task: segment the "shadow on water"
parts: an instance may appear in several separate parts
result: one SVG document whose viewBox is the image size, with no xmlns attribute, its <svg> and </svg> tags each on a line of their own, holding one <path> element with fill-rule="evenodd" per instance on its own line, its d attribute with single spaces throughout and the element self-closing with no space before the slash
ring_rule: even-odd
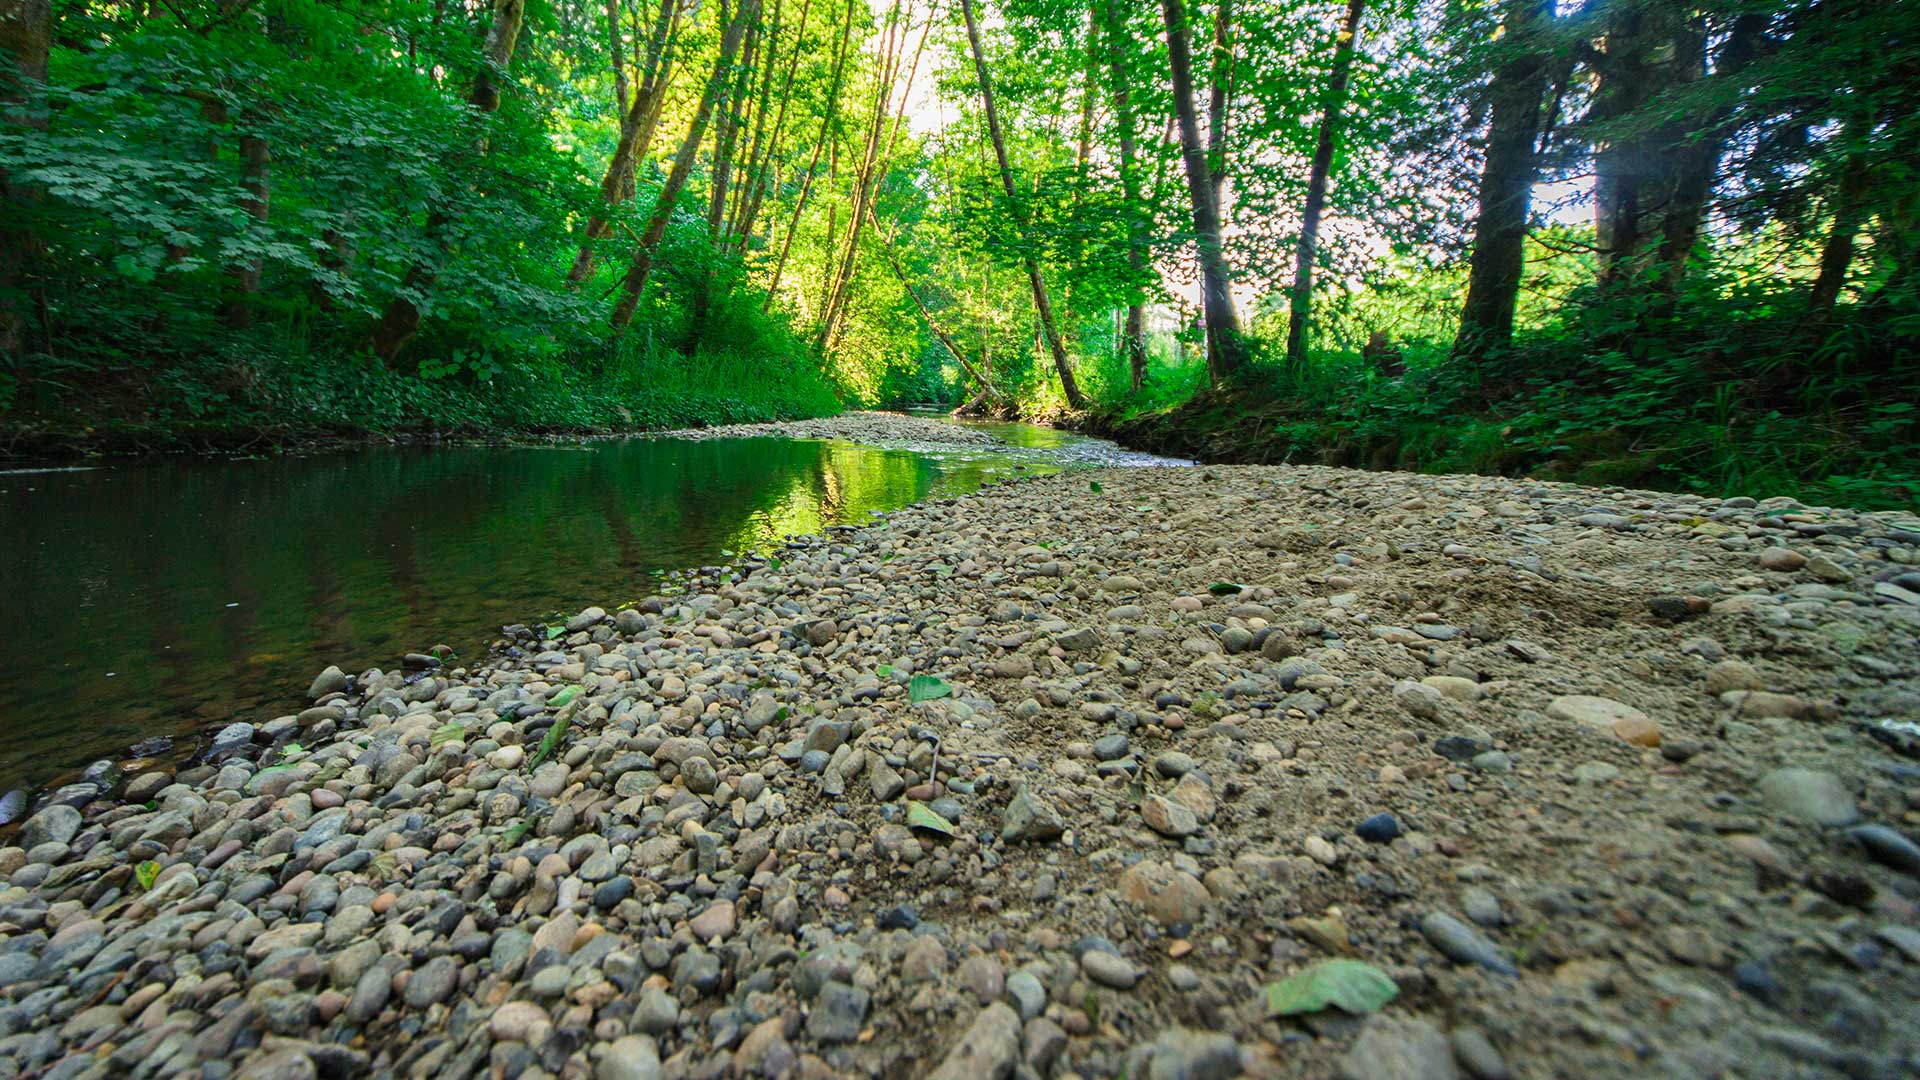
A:
<svg viewBox="0 0 1920 1080">
<path fill-rule="evenodd" d="M 355 672 L 443 642 L 475 661 L 501 624 L 636 600 L 649 593 L 652 572 L 706 564 L 934 495 L 960 493 L 1014 472 L 1015 461 L 988 453 L 923 455 L 820 440 L 743 439 L 705 441 L 635 440 L 550 448 L 386 448 L 254 462 L 182 461 L 80 471 L 0 474 L 0 591 L 9 617 L 0 621 L 0 790 L 45 784 L 96 758 L 125 758 L 131 743 L 236 720 L 262 721 L 295 710 L 312 675 L 331 662 Z M 1028 475 L 1057 470 L 1027 457 Z"/>
</svg>

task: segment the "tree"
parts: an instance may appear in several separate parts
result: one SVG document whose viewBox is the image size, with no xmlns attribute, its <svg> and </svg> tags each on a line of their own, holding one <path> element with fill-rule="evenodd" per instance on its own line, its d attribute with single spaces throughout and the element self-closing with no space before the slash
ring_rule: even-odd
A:
<svg viewBox="0 0 1920 1080">
<path fill-rule="evenodd" d="M 1246 348 L 1231 295 L 1230 278 L 1223 250 L 1221 226 L 1214 185 L 1195 110 L 1188 27 L 1183 0 L 1162 0 L 1174 105 L 1189 192 L 1201 279 L 1202 313 L 1206 323 L 1209 369 L 1215 384 L 1232 377 L 1247 365 Z"/>
<path fill-rule="evenodd" d="M 974 66 L 981 92 L 982 104 L 1005 195 L 1017 221 L 1024 227 L 1024 218 L 1019 209 L 1019 202 L 1003 134 L 995 107 L 992 84 L 986 64 L 972 0 L 961 0 Z M 1075 409 L 1086 409 L 1087 401 L 1079 388 L 1057 327 L 1040 268 L 1030 246 L 1024 245 L 1023 259 L 1039 323 L 1069 406 Z"/>
<path fill-rule="evenodd" d="M 616 337 L 624 333 L 631 321 L 651 272 L 656 254 L 680 196 L 690 176 L 708 124 L 729 80 L 733 77 L 733 62 L 748 27 L 758 16 L 759 0 L 744 0 L 723 31 L 719 53 L 705 89 L 677 153 L 672 169 L 657 196 L 651 216 L 619 285 L 621 293 L 609 321 Z"/>
<path fill-rule="evenodd" d="M 1129 38 L 1120 0 L 1104 0 L 1100 9 L 1104 15 L 1116 134 L 1120 151 L 1119 170 L 1127 216 L 1127 242 L 1130 296 L 1124 323 L 1123 344 L 1127 355 L 1130 387 L 1137 392 L 1143 385 L 1148 357 L 1145 330 L 1144 290 L 1148 275 L 1150 208 L 1143 204 L 1139 173 L 1134 112 L 1126 61 Z"/>
<path fill-rule="evenodd" d="M 1335 55 L 1320 122 L 1298 242 L 1290 306 L 1286 357 L 1289 367 L 1297 370 L 1305 359 L 1306 337 L 1312 290 L 1312 274 L 1318 231 L 1325 201 L 1341 116 L 1344 108 L 1366 0 L 1349 0 L 1344 21 L 1336 40 Z"/>
<path fill-rule="evenodd" d="M 682 10 L 681 0 L 663 0 L 653 23 L 642 67 L 639 89 L 623 112 L 618 142 L 609 160 L 599 188 L 599 202 L 609 207 L 617 206 L 633 195 L 635 165 L 645 154 L 661 112 L 672 59 L 671 48 Z M 569 286 L 576 287 L 591 274 L 595 260 L 594 242 L 608 235 L 611 226 L 603 215 L 590 215 L 583 238 L 567 276 Z M 616 80 L 624 86 L 624 69 L 616 62 Z"/>
<path fill-rule="evenodd" d="M 51 0 L 0 0 L 0 55 L 11 59 L 0 71 L 0 132 L 9 127 L 36 130 L 45 126 L 33 103 L 47 79 L 53 24 Z M 32 309 L 32 274 L 40 251 L 40 239 L 26 223 L 35 193 L 29 188 L 10 179 L 5 170 L 0 170 L 0 207 L 5 208 L 6 223 L 0 226 L 0 354 L 23 350 Z"/>
<path fill-rule="evenodd" d="M 1478 214 L 1475 220 L 1467 290 L 1454 349 L 1457 358 L 1477 363 L 1509 347 L 1522 275 L 1532 190 L 1539 176 L 1537 143 L 1540 132 L 1548 62 L 1539 37 L 1553 16 L 1551 0 L 1510 0 L 1504 29 L 1505 57 L 1496 69 L 1489 89 L 1490 119 L 1478 188 Z"/>
<path fill-rule="evenodd" d="M 493 0 L 492 19 L 484 41 L 480 65 L 467 98 L 468 104 L 483 115 L 493 113 L 500 104 L 499 81 L 504 78 L 517 44 L 525 14 L 524 0 Z M 438 269 L 431 264 L 417 263 L 410 268 L 402 292 L 391 300 L 371 333 L 370 348 L 386 363 L 393 364 L 421 327 L 422 314 L 415 297 L 422 301 L 430 290 Z M 435 247 L 439 247 L 448 222 L 441 211 L 430 212 L 426 230 Z"/>
</svg>

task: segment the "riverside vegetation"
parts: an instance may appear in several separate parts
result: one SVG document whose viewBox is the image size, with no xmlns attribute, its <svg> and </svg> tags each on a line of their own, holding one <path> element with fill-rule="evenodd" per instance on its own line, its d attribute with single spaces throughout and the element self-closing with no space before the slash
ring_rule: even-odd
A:
<svg viewBox="0 0 1920 1080">
<path fill-rule="evenodd" d="M 1075 471 L 928 503 L 675 578 L 637 606 L 506 628 L 486 662 L 457 668 L 417 654 L 392 667 L 320 672 L 302 712 L 219 729 L 204 763 L 121 776 L 109 767 L 56 794 L 0 853 L 0 1070 L 39 1077 L 900 1076 L 1342 1077 L 1351 1080 L 1541 1077 L 1902 1077 L 1919 1064 L 1920 773 L 1911 762 L 1920 625 L 1920 522 L 1911 515 L 1498 479 L 1291 468 L 1197 467 Z"/>
<path fill-rule="evenodd" d="M 1058 417 L 1187 455 L 1517 474 L 1896 508 L 1915 496 L 1918 305 L 1915 8 L 1892 0 L 1586 0 L 1196 0 L 918 4 L 902 0 L 546 0 L 398 0 L 364 11 L 303 0 L 5 0 L 0 5 L 0 445 L 13 455 L 294 443 L 318 434 L 458 432 L 488 435 L 686 426 L 824 415 L 846 406 L 941 400 L 1007 416 Z"/>
</svg>

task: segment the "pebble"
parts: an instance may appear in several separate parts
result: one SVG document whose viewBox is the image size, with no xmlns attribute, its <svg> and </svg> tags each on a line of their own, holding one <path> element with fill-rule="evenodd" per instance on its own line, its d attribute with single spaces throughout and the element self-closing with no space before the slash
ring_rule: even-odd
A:
<svg viewBox="0 0 1920 1080">
<path fill-rule="evenodd" d="M 1392 814 L 1383 812 L 1371 816 L 1361 821 L 1355 828 L 1355 834 L 1364 840 L 1373 843 L 1386 843 L 1400 835 L 1401 829 L 1399 822 Z"/>
<path fill-rule="evenodd" d="M 1851 824 L 1858 819 L 1858 810 L 1853 796 L 1838 776 L 1829 772 L 1789 766 L 1769 772 L 1759 783 L 1759 792 L 1766 805 L 1789 820 L 1806 824 L 1840 826 Z"/>
<path fill-rule="evenodd" d="M 1090 949 L 1081 954 L 1080 961 L 1082 969 L 1089 979 L 1102 985 L 1120 989 L 1130 989 L 1139 981 L 1141 974 L 1138 968 L 1123 957 L 1103 951 Z"/>
<path fill-rule="evenodd" d="M 981 1009 L 935 1069 L 928 1076 L 929 1080 L 982 1080 L 1009 1076 L 1019 1059 L 1022 1037 L 1021 1018 L 1003 1003 L 994 1003 Z"/>
<path fill-rule="evenodd" d="M 1852 725 L 1906 709 L 1904 647 L 1915 536 L 1891 539 L 1902 517 L 1520 481 L 1359 474 L 1293 467 L 1102 474 L 1104 498 L 1075 499 L 1087 480 L 1034 480 L 925 504 L 689 578 L 616 614 L 583 610 L 556 639 L 507 628 L 508 647 L 469 668 L 405 660 L 333 679 L 304 712 L 218 728 L 208 759 L 162 767 L 114 758 L 54 796 L 0 853 L 0 1075 L 222 1073 L 645 1076 L 912 1075 L 1218 1077 L 1271 1072 L 1378 1077 L 1543 1075 L 1728 1073 L 1717 1053 L 1755 1075 L 1894 1063 L 1904 1037 L 1890 1005 L 1920 951 L 1901 877 L 1920 866 L 1910 835 L 1920 778 Z M 1264 1023 L 1257 1016 L 1259 986 L 1332 956 L 1376 964 L 1406 991 L 1381 1015 Z M 1807 552 L 1801 577 L 1768 576 L 1756 553 L 1787 544 Z M 902 797 L 921 802 L 954 830 L 909 831 Z M 952 694 L 911 705 L 911 677 L 938 672 Z M 1809 806 L 1842 833 L 1794 828 Z M 150 859 L 161 875 L 142 893 L 132 868 Z M 572 723 L 531 768 L 559 713 Z"/>
<path fill-rule="evenodd" d="M 1513 975 L 1518 971 L 1493 943 L 1466 924 L 1446 913 L 1435 911 L 1427 914 L 1420 921 L 1421 934 L 1440 952 L 1456 962 L 1475 964 L 1500 974 Z"/>
<path fill-rule="evenodd" d="M 596 1080 L 658 1080 L 664 1073 L 653 1038 L 637 1035 L 627 1035 L 616 1039 L 604 1046 L 594 1072 Z"/>
<path fill-rule="evenodd" d="M 1910 876 L 1920 877 L 1920 845 L 1898 831 L 1881 824 L 1866 824 L 1847 830 L 1847 836 L 1862 847 L 1874 860 Z"/>
<path fill-rule="evenodd" d="M 1343 1080 L 1457 1080 L 1460 1075 L 1452 1045 L 1445 1034 L 1426 1021 L 1375 1015 L 1366 1021 L 1352 1047 L 1339 1063 L 1338 1075 Z"/>
</svg>

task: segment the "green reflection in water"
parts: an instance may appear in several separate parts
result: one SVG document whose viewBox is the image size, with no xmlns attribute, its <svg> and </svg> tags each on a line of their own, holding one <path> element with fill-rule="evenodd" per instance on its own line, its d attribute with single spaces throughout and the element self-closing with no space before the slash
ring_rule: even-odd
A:
<svg viewBox="0 0 1920 1080">
<path fill-rule="evenodd" d="M 747 439 L 703 441 L 633 440 L 551 448 L 391 448 L 256 462 L 169 462 L 85 471 L 0 474 L 0 591 L 9 617 L 0 621 L 0 790 L 46 783 L 95 758 L 121 756 L 138 739 L 242 719 L 258 722 L 297 709 L 307 680 L 330 662 L 351 670 L 393 664 L 401 653 L 445 642 L 472 661 L 502 624 L 639 599 L 650 590 L 650 571 L 722 562 L 725 551 L 754 550 L 934 495 L 961 492 L 1014 471 L 1011 461 L 989 454 L 920 454 L 820 441 Z M 1029 459 L 1027 474 L 1055 471 Z"/>
</svg>

